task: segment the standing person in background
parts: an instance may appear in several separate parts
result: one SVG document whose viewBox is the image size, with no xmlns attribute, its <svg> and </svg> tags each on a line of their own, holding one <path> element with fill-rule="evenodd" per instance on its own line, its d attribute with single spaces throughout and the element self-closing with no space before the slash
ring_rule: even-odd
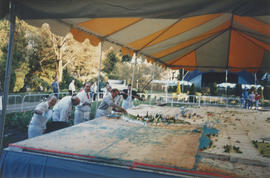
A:
<svg viewBox="0 0 270 178">
<path fill-rule="evenodd" d="M 249 94 L 247 89 L 246 88 L 243 95 L 244 99 L 244 108 L 248 108 L 249 102 L 248 98 Z"/>
<path fill-rule="evenodd" d="M 34 111 L 34 114 L 30 122 L 28 129 L 28 138 L 32 138 L 43 134 L 46 128 L 47 121 L 52 117 L 52 110 L 49 109 L 54 106 L 56 104 L 57 100 L 58 99 L 54 96 L 52 96 L 48 98 L 48 100 L 37 105 Z"/>
<path fill-rule="evenodd" d="M 77 94 L 77 96 L 80 100 L 80 104 L 76 106 L 74 116 L 74 125 L 75 125 L 88 120 L 90 119 L 91 109 L 91 102 L 92 100 L 90 96 L 90 92 L 91 84 L 87 82 L 84 86 L 84 90 Z"/>
<path fill-rule="evenodd" d="M 69 85 L 69 95 L 73 96 L 75 93 L 76 88 L 75 87 L 75 80 L 74 81 L 73 79 Z"/>
<path fill-rule="evenodd" d="M 97 86 L 96 82 L 95 81 L 91 86 L 90 93 L 91 91 L 93 100 L 94 102 L 96 100 Z"/>
<path fill-rule="evenodd" d="M 250 94 L 249 92 L 248 98 L 249 102 L 248 109 L 252 109 L 253 105 L 255 102 L 255 97 L 254 90 L 253 92 L 250 88 Z"/>
<path fill-rule="evenodd" d="M 55 78 L 55 79 L 52 83 L 52 88 L 55 95 L 58 100 L 58 94 L 60 90 L 59 89 L 59 84 L 57 80 L 57 78 Z"/>
<path fill-rule="evenodd" d="M 256 91 L 255 98 L 255 109 L 258 110 L 259 102 L 261 99 L 261 95 L 257 92 Z"/>
</svg>

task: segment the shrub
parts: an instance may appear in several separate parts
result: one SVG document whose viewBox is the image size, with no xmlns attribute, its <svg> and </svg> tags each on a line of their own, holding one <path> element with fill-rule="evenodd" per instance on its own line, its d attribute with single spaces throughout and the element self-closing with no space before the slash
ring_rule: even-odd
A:
<svg viewBox="0 0 270 178">
<path fill-rule="evenodd" d="M 269 85 L 265 85 L 264 88 L 263 93 L 264 99 L 270 99 L 270 86 Z"/>
<path fill-rule="evenodd" d="M 32 113 L 31 111 L 27 111 L 25 112 L 21 112 L 11 113 L 6 115 L 5 124 L 5 128 L 13 129 L 17 129 L 21 131 L 27 131 L 28 126 L 32 117 Z"/>
<path fill-rule="evenodd" d="M 211 83 L 210 86 L 210 92 L 211 96 L 217 96 L 218 91 L 217 87 L 217 83 L 215 82 L 213 83 Z"/>
</svg>

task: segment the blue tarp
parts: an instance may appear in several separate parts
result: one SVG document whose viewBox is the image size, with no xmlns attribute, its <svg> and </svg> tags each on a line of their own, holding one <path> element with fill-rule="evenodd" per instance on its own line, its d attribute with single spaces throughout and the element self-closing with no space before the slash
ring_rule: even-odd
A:
<svg viewBox="0 0 270 178">
<path fill-rule="evenodd" d="M 239 72 L 230 72 L 229 70 L 228 74 L 234 73 L 232 74 L 238 75 L 238 83 L 241 84 L 253 84 L 254 82 L 254 74 L 250 72 L 243 71 Z M 208 73 L 208 72 L 201 72 L 198 70 L 194 70 L 194 71 L 187 73 L 187 74 L 184 79 L 184 80 L 189 81 L 190 81 L 198 76 L 203 74 Z M 209 72 L 211 72 L 215 72 L 211 70 Z M 225 77 L 225 73 L 224 71 L 224 75 Z M 224 79 L 225 81 L 225 78 Z"/>
<path fill-rule="evenodd" d="M 76 178 L 93 177 L 115 177 L 119 178 L 146 177 L 175 177 L 169 175 L 157 174 L 150 172 L 146 172 L 125 168 L 103 165 L 87 162 L 80 161 L 72 159 L 56 157 L 47 155 L 31 153 L 23 152 L 18 152 L 6 150 L 3 150 L 1 158 L 0 169 L 1 167 L 1 177 L 4 178 L 71 178 L 78 177 Z"/>
</svg>

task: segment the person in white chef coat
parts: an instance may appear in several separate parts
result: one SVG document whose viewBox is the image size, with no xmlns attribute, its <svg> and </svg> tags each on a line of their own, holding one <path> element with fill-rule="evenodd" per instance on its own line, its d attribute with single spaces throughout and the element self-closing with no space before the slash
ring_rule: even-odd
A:
<svg viewBox="0 0 270 178">
<path fill-rule="evenodd" d="M 116 104 L 115 104 L 114 100 L 118 94 L 120 92 L 116 89 L 112 89 L 103 99 L 96 112 L 96 117 L 94 118 L 98 118 L 112 114 L 111 113 L 112 109 L 116 109 L 121 112 L 126 113 L 126 110 L 124 109 L 120 106 Z"/>
<path fill-rule="evenodd" d="M 83 90 L 77 94 L 77 96 L 80 100 L 80 104 L 76 106 L 74 116 L 74 125 L 81 123 L 90 119 L 91 109 L 91 105 L 92 99 L 90 95 L 91 84 L 88 81 L 84 86 L 84 90 Z"/>
<path fill-rule="evenodd" d="M 55 122 L 63 122 L 67 123 L 70 118 L 72 109 L 72 106 L 76 106 L 80 103 L 80 99 L 76 96 L 66 96 L 60 100 L 54 107 L 53 109 L 53 113 L 52 120 Z"/>
<path fill-rule="evenodd" d="M 47 121 L 52 117 L 52 111 L 50 108 L 54 106 L 56 104 L 57 100 L 58 99 L 54 96 L 50 96 L 47 101 L 43 102 L 42 102 L 36 106 L 33 116 L 28 127 L 28 138 L 31 138 L 42 135 L 44 132 L 46 128 Z"/>
</svg>

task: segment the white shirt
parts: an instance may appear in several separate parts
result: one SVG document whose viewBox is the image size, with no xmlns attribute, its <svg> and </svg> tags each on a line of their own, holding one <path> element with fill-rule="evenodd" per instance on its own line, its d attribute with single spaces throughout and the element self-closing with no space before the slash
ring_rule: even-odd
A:
<svg viewBox="0 0 270 178">
<path fill-rule="evenodd" d="M 71 114 L 72 108 L 72 104 L 71 100 L 72 96 L 66 96 L 60 100 L 54 107 L 53 110 L 55 112 L 57 112 L 61 115 L 60 116 L 59 118 L 53 118 L 54 121 L 58 121 L 67 122 L 68 118 Z"/>
<path fill-rule="evenodd" d="M 91 104 L 91 100 L 92 100 L 90 96 L 90 94 L 89 92 L 87 97 L 87 92 L 86 94 L 85 90 L 82 91 L 77 94 L 77 96 L 80 100 L 80 104 L 76 106 L 76 110 L 79 110 L 83 112 L 91 112 L 91 105 L 83 105 L 85 102 Z M 89 95 L 89 99 L 88 97 Z"/>
<path fill-rule="evenodd" d="M 74 92 L 76 90 L 75 87 L 74 83 L 72 81 L 69 85 L 69 90 Z"/>
<path fill-rule="evenodd" d="M 41 112 L 43 112 L 41 113 L 49 111 L 49 106 L 48 102 L 43 102 L 39 104 L 38 104 L 35 109 L 36 112 L 36 110 Z"/>
<path fill-rule="evenodd" d="M 96 114 L 96 118 L 97 118 L 108 115 L 110 114 L 113 106 L 115 106 L 114 101 L 111 94 L 112 93 L 108 93 L 103 99 L 100 105 L 97 110 Z"/>
<path fill-rule="evenodd" d="M 49 106 L 48 102 L 43 102 L 39 104 L 38 104 L 35 109 L 35 111 L 38 111 L 42 113 L 40 114 L 34 114 L 31 120 L 30 125 L 30 126 L 34 126 L 42 128 L 46 128 L 46 124 L 48 120 L 49 118 L 50 120 L 51 114 L 50 112 L 49 114 L 50 109 L 49 111 Z"/>
</svg>

